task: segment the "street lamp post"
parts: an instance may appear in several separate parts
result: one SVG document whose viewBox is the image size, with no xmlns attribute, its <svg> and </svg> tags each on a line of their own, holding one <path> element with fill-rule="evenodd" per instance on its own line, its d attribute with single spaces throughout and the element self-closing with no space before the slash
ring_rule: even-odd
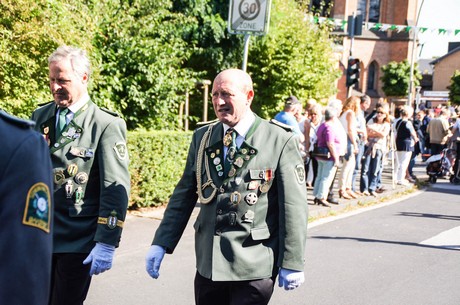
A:
<svg viewBox="0 0 460 305">
<path fill-rule="evenodd" d="M 422 0 L 421 4 L 418 11 L 415 22 L 413 33 L 411 56 L 410 69 L 410 75 L 408 93 L 407 105 L 411 105 L 412 103 L 412 95 L 414 78 L 413 73 L 414 75 L 415 55 L 415 49 L 417 44 L 418 26 L 417 28 L 419 17 L 420 17 L 420 13 L 424 3 L 424 0 Z"/>
</svg>

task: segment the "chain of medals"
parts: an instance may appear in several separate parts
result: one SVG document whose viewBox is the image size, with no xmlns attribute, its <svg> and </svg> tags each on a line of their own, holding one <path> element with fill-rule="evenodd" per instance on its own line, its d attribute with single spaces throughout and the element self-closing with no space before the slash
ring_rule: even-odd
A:
<svg viewBox="0 0 460 305">
<path fill-rule="evenodd" d="M 206 146 L 209 146 L 210 136 L 212 131 L 213 125 L 210 125 L 208 129 L 203 136 L 198 150 L 197 159 L 196 179 L 197 181 L 197 193 L 199 197 L 200 204 L 207 204 L 212 201 L 217 192 L 218 189 L 211 178 L 210 174 L 207 154 L 205 154 L 204 150 Z M 205 158 L 205 171 L 207 176 L 207 180 L 203 185 L 201 178 L 202 165 L 203 157 Z M 208 186 L 212 187 L 213 191 L 209 197 L 205 198 L 202 192 Z"/>
</svg>

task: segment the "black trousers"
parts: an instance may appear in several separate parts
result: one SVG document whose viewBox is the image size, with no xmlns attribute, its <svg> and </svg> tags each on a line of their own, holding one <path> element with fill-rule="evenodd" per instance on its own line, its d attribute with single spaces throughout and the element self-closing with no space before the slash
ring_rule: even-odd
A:
<svg viewBox="0 0 460 305">
<path fill-rule="evenodd" d="M 53 254 L 52 263 L 52 276 L 51 280 L 50 305 L 82 305 L 87 295 L 92 277 L 89 274 L 91 264 L 84 265 L 82 263 L 89 254 L 73 253 L 59 253 L 57 254 Z"/>
<path fill-rule="evenodd" d="M 267 305 L 273 293 L 275 277 L 271 278 L 257 280 L 243 281 L 213 281 L 202 276 L 197 271 L 196 274 L 194 283 L 195 289 L 195 305 Z"/>
</svg>

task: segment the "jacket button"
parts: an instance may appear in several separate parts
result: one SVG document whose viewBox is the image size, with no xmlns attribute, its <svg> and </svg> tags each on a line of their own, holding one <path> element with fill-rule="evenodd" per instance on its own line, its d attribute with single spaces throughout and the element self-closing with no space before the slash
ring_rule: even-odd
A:
<svg viewBox="0 0 460 305">
<path fill-rule="evenodd" d="M 221 215 L 223 213 L 222 209 L 218 209 L 217 212 L 218 215 Z"/>
</svg>

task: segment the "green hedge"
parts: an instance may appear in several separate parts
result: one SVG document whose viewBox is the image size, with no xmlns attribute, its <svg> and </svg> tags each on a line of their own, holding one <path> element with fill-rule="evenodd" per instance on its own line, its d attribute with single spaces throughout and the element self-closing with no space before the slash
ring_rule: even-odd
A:
<svg viewBox="0 0 460 305">
<path fill-rule="evenodd" d="M 130 208 L 134 209 L 142 207 L 159 206 L 166 204 L 181 176 L 185 166 L 188 149 L 191 140 L 192 132 L 168 131 L 140 131 L 140 132 L 128 132 L 128 146 L 130 157 L 131 191 L 130 202 Z"/>
</svg>

